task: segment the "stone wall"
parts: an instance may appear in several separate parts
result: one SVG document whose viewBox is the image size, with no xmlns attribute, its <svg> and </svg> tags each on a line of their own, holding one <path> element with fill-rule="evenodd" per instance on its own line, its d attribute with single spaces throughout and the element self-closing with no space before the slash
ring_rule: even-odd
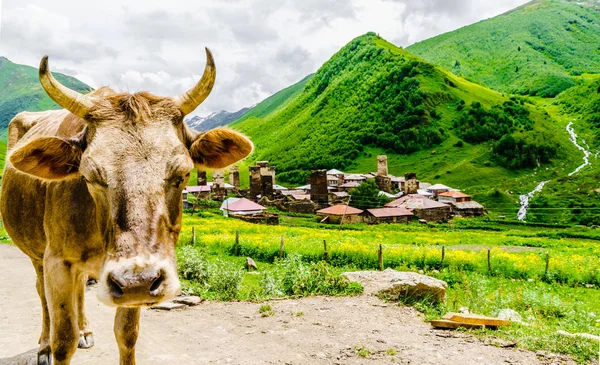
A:
<svg viewBox="0 0 600 365">
<path fill-rule="evenodd" d="M 406 173 L 405 176 L 404 191 L 405 195 L 412 194 L 417 194 L 418 192 L 419 182 L 416 178 L 416 174 L 414 173 Z"/>
</svg>

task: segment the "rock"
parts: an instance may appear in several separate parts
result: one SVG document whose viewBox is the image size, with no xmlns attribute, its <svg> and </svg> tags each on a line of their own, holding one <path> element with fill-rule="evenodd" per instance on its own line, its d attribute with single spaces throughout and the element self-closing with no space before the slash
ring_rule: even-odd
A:
<svg viewBox="0 0 600 365">
<path fill-rule="evenodd" d="M 197 296 L 185 296 L 183 297 L 178 297 L 172 300 L 175 303 L 183 304 L 189 306 L 194 306 L 200 304 L 203 300 L 203 299 Z"/>
<path fill-rule="evenodd" d="M 253 269 L 258 270 L 258 268 L 255 262 L 252 258 L 248 257 L 246 259 L 246 266 L 248 270 Z"/>
<path fill-rule="evenodd" d="M 446 295 L 447 283 L 443 281 L 427 276 L 412 272 L 401 272 L 389 268 L 381 272 L 374 271 L 346 272 L 342 274 L 352 282 L 360 282 L 364 287 L 364 293 L 378 295 L 390 300 L 397 300 L 401 297 L 407 297 L 413 300 L 418 300 L 427 299 L 437 303 L 445 301 Z"/>
<path fill-rule="evenodd" d="M 185 304 L 170 302 L 164 302 L 151 307 L 151 309 L 164 310 L 169 310 L 185 308 L 186 306 Z"/>
<path fill-rule="evenodd" d="M 522 322 L 522 318 L 520 314 L 517 312 L 509 308 L 505 308 L 505 309 L 500 310 L 497 316 L 497 318 L 505 320 L 508 320 L 518 322 Z"/>
<path fill-rule="evenodd" d="M 470 314 L 471 312 L 468 307 L 463 307 L 465 306 L 461 307 L 460 307 L 458 312 L 461 313 L 466 314 Z"/>
</svg>

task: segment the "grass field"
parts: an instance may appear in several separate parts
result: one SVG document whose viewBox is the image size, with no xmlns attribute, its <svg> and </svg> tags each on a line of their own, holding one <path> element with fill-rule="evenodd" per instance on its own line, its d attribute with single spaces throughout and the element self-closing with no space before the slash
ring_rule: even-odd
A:
<svg viewBox="0 0 600 365">
<path fill-rule="evenodd" d="M 384 225 L 374 226 L 358 225 L 348 226 L 340 231 L 337 226 L 319 224 L 311 218 L 299 217 L 282 217 L 280 226 L 261 226 L 221 217 L 218 211 L 206 211 L 197 216 L 184 215 L 185 227 L 181 234 L 180 245 L 201 251 L 211 260 L 225 261 L 238 268 L 243 267 L 247 256 L 257 261 L 261 274 L 245 273 L 236 299 L 261 300 L 272 296 L 265 288 L 265 277 L 279 265 L 278 260 L 281 236 L 285 238 L 285 256 L 299 254 L 308 265 L 314 265 L 323 258 L 323 240 L 327 243 L 333 273 L 352 270 L 377 268 L 377 249 L 383 244 L 384 266 L 401 270 L 420 271 L 448 282 L 447 302 L 439 307 L 425 302 L 410 304 L 425 312 L 428 318 L 438 318 L 447 312 L 466 307 L 476 314 L 497 315 L 501 309 L 508 308 L 517 311 L 528 325 L 515 325 L 500 332 L 482 331 L 477 335 L 501 337 L 516 342 L 519 347 L 569 354 L 579 362 L 586 363 L 596 358 L 599 345 L 590 340 L 572 339 L 555 334 L 558 329 L 574 333 L 584 332 L 599 335 L 600 271 L 600 231 L 582 227 L 565 228 L 512 222 L 497 222 L 484 219 L 458 220 L 450 224 L 428 225 Z M 236 231 L 239 231 L 239 256 L 233 256 Z M 220 296 L 205 287 L 201 294 L 212 298 Z M 195 227 L 197 238 L 195 246 L 191 244 L 191 227 Z M 442 244 L 446 249 L 444 267 L 440 263 Z M 491 273 L 487 267 L 487 249 L 491 250 Z M 546 252 L 550 257 L 548 273 L 544 273 Z"/>
</svg>

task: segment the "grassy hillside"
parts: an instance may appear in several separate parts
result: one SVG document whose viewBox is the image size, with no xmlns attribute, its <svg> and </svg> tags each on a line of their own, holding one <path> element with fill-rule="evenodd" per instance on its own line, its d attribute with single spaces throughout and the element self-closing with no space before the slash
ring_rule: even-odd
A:
<svg viewBox="0 0 600 365">
<path fill-rule="evenodd" d="M 431 62 L 442 66 L 456 74 L 478 82 L 498 91 L 547 97 L 553 97 L 579 82 L 579 76 L 586 73 L 600 73 L 600 5 L 597 1 L 587 0 L 578 1 L 564 0 L 535 0 L 507 13 L 415 44 L 406 49 Z"/>
<path fill-rule="evenodd" d="M 271 112 L 258 117 L 246 117 L 232 125 L 249 135 L 256 145 L 255 159 L 270 160 L 277 168 L 279 181 L 302 182 L 312 168 L 338 168 L 351 172 L 376 170 L 376 154 L 388 154 L 390 173 L 400 175 L 414 170 L 422 180 L 445 183 L 473 194 L 476 198 L 503 213 L 516 212 L 518 194 L 530 190 L 540 181 L 565 175 L 577 166 L 577 151 L 568 140 L 568 134 L 542 109 L 525 99 L 510 98 L 437 67 L 387 42 L 370 32 L 352 41 L 329 60 L 306 84 L 303 90 L 281 107 L 270 106 Z M 506 153 L 498 148 L 503 135 L 510 135 L 519 140 L 538 140 L 525 145 L 531 149 L 512 150 L 507 154 L 526 166 L 505 168 Z M 554 156 L 544 160 L 542 154 L 545 141 L 552 144 Z M 533 166 L 527 165 L 529 160 L 519 160 L 523 156 L 533 156 Z"/>
<path fill-rule="evenodd" d="M 586 82 L 563 92 L 554 99 L 547 99 L 539 101 L 548 111 L 563 129 L 570 123 L 577 136 L 577 143 L 590 152 L 589 164 L 574 175 L 565 174 L 552 181 L 533 199 L 529 215 L 530 219 L 544 222 L 567 223 L 577 223 L 589 225 L 600 225 L 600 112 L 600 75 L 586 77 Z M 580 150 L 576 153 L 578 165 L 583 164 L 584 153 Z"/>
<path fill-rule="evenodd" d="M 0 57 L 0 130 L 5 130 L 11 119 L 18 113 L 22 111 L 36 111 L 52 109 L 59 109 L 60 107 L 51 100 L 47 95 L 40 84 L 38 77 L 38 70 L 32 67 L 13 63 L 4 57 Z M 54 73 L 55 77 L 62 83 L 70 88 L 82 92 L 87 92 L 91 88 L 73 77 L 66 76 L 58 73 Z"/>
</svg>

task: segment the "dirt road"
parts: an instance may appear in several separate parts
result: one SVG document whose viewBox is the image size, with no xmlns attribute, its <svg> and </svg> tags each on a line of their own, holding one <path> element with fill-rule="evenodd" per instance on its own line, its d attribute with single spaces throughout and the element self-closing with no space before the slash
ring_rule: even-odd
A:
<svg viewBox="0 0 600 365">
<path fill-rule="evenodd" d="M 363 296 L 358 298 L 332 298 L 316 297 L 299 300 L 273 301 L 269 303 L 276 313 L 272 316 L 262 318 L 258 311 L 260 304 L 210 302 L 183 310 L 164 312 L 146 309 L 142 313 L 141 332 L 137 348 L 138 364 L 387 364 L 542 364 L 533 352 L 488 345 L 470 336 L 454 332 L 432 330 L 413 309 L 386 304 L 376 298 Z M 34 271 L 29 261 L 16 247 L 0 244 L 0 364 L 32 364 L 41 324 L 40 304 L 35 289 Z M 114 310 L 99 303 L 93 289 L 86 293 L 87 310 L 95 337 L 96 346 L 88 350 L 78 350 L 72 363 L 91 365 L 118 364 L 117 348 L 112 332 Z M 359 348 L 364 348 L 363 357 L 357 354 Z"/>
</svg>

